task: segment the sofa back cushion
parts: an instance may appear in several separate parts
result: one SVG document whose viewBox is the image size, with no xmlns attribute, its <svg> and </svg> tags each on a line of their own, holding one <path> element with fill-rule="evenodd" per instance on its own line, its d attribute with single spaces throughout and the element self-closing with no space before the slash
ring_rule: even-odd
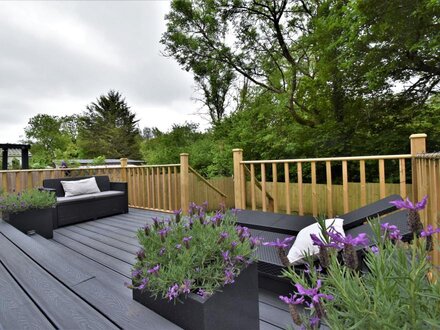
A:
<svg viewBox="0 0 440 330">
<path fill-rule="evenodd" d="M 61 181 L 69 181 L 80 180 L 88 178 L 90 178 L 93 176 L 86 176 L 84 177 L 69 177 L 58 179 L 47 179 L 43 180 L 43 187 L 46 188 L 55 189 L 56 196 L 59 197 L 64 197 L 65 193 L 61 183 Z M 100 191 L 109 191 L 110 189 L 110 181 L 108 176 L 95 176 L 96 182 L 98 187 Z"/>
<path fill-rule="evenodd" d="M 100 191 L 97 185 L 96 179 L 93 177 L 89 178 L 83 179 L 80 180 L 68 181 L 61 181 L 61 183 L 65 192 L 65 197 L 69 197 L 88 194 L 99 193 Z"/>
</svg>

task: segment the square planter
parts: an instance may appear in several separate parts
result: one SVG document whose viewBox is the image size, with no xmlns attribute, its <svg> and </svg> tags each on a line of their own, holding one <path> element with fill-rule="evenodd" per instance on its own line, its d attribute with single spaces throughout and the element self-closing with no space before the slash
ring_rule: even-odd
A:
<svg viewBox="0 0 440 330">
<path fill-rule="evenodd" d="M 16 228 L 24 233 L 33 230 L 38 234 L 48 239 L 53 238 L 53 220 L 54 208 L 48 208 L 44 209 L 32 209 L 21 212 L 15 213 L 3 214 L 2 218 Z"/>
<path fill-rule="evenodd" d="M 230 330 L 259 329 L 258 275 L 256 263 L 253 263 L 241 272 L 233 284 L 230 284 L 223 287 L 221 292 L 216 292 L 211 296 L 205 299 L 195 294 L 190 294 L 185 298 L 180 298 L 183 302 L 169 302 L 165 299 L 159 298 L 155 300 L 148 291 L 133 289 L 133 299 L 184 329 L 195 330 L 203 329 L 215 330 L 226 329 Z"/>
</svg>

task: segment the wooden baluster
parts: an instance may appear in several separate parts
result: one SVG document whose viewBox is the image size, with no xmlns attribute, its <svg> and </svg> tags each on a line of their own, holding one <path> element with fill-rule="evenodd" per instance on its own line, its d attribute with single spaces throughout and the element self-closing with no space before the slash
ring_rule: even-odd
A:
<svg viewBox="0 0 440 330">
<path fill-rule="evenodd" d="M 380 193 L 380 199 L 385 198 L 386 194 L 385 177 L 385 170 L 384 159 L 379 159 L 379 175 Z"/>
<path fill-rule="evenodd" d="M 361 206 L 365 206 L 367 204 L 366 185 L 366 175 L 365 164 L 365 160 L 360 160 L 360 194 Z"/>
<path fill-rule="evenodd" d="M 166 187 L 166 168 L 164 167 L 162 167 L 162 193 L 163 201 L 162 199 L 163 204 L 161 205 L 163 205 L 162 209 L 167 209 L 166 202 L 167 204 Z"/>
<path fill-rule="evenodd" d="M 342 161 L 342 165 L 343 185 L 343 203 L 344 213 L 348 213 L 349 211 L 348 189 L 348 178 L 347 161 Z"/>
<path fill-rule="evenodd" d="M 251 175 L 250 182 L 251 188 L 250 186 L 251 198 L 251 204 L 252 210 L 256 210 L 256 203 L 255 184 L 255 167 L 253 163 L 251 164 L 250 165 L 250 169 Z"/>
<path fill-rule="evenodd" d="M 265 165 L 263 162 L 261 165 L 261 180 L 262 180 L 261 184 L 262 188 L 261 191 L 262 203 L 262 208 L 263 212 L 265 212 L 267 211 L 266 192 L 266 180 Z"/>
<path fill-rule="evenodd" d="M 148 167 L 146 167 L 146 203 L 147 203 L 146 207 L 148 208 L 152 208 L 151 193 L 151 189 L 150 172 L 150 168 Z"/>
<path fill-rule="evenodd" d="M 332 187 L 332 178 L 331 167 L 331 163 L 330 161 L 326 161 L 326 168 L 327 194 L 327 217 L 333 218 L 333 206 Z"/>
<path fill-rule="evenodd" d="M 167 178 L 168 196 L 168 210 L 173 210 L 172 203 L 172 199 L 171 182 L 171 167 L 168 167 L 167 170 Z"/>
<path fill-rule="evenodd" d="M 176 166 L 175 165 L 174 170 L 174 205 L 175 210 L 178 210 L 179 208 L 178 188 L 178 167 Z"/>
<path fill-rule="evenodd" d="M 273 198 L 274 208 L 273 212 L 277 213 L 278 211 L 278 188 L 277 167 L 276 163 L 273 163 L 272 166 L 272 174 L 273 178 L 272 182 L 273 188 Z"/>
<path fill-rule="evenodd" d="M 297 163 L 297 167 L 298 187 L 298 211 L 299 215 L 304 215 L 303 196 L 303 187 L 302 168 L 302 164 L 303 163 L 299 162 Z"/>
<path fill-rule="evenodd" d="M 289 169 L 289 165 L 286 161 L 286 163 L 284 163 L 284 167 L 285 185 L 285 194 L 286 212 L 287 214 L 291 214 L 290 194 L 290 180 Z"/>
<path fill-rule="evenodd" d="M 18 170 L 16 173 L 15 171 L 15 191 L 17 192 L 21 192 L 23 189 L 22 184 L 21 180 L 22 182 L 21 174 Z"/>
<path fill-rule="evenodd" d="M 2 189 L 3 193 L 9 192 L 8 181 L 8 176 L 7 172 L 4 172 L 1 174 L 2 178 Z"/>
<path fill-rule="evenodd" d="M 156 195 L 157 205 L 157 209 L 162 209 L 161 203 L 160 192 L 160 168 L 158 167 L 156 167 Z"/>
<path fill-rule="evenodd" d="M 314 217 L 318 216 L 318 204 L 317 191 L 316 172 L 316 162 L 312 161 L 314 162 L 311 162 L 311 176 L 312 196 L 312 211 Z"/>
<path fill-rule="evenodd" d="M 400 195 L 403 197 L 401 198 L 405 198 L 407 197 L 406 182 L 406 176 L 405 159 L 399 159 L 399 169 L 400 187 Z"/>
</svg>

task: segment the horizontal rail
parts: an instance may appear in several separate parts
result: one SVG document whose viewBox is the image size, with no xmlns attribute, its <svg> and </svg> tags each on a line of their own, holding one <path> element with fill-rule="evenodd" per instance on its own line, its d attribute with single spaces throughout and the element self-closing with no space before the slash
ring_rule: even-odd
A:
<svg viewBox="0 0 440 330">
<path fill-rule="evenodd" d="M 201 175 L 190 166 L 189 165 L 189 170 L 194 174 L 202 181 L 212 189 L 222 196 L 222 197 L 227 198 L 227 195 L 225 194 L 216 187 L 213 185 L 208 181 Z"/>
<path fill-rule="evenodd" d="M 437 153 L 428 153 L 418 154 L 414 157 L 417 159 L 440 159 L 440 152 L 435 152 Z"/>
<path fill-rule="evenodd" d="M 412 157 L 410 154 L 404 154 L 400 155 L 393 155 L 371 156 L 364 156 L 342 157 L 319 158 L 297 159 L 273 160 L 249 160 L 239 162 L 242 164 L 258 164 L 281 163 L 300 163 L 315 162 L 338 161 L 348 161 L 371 160 L 404 159 L 408 159 Z"/>
</svg>

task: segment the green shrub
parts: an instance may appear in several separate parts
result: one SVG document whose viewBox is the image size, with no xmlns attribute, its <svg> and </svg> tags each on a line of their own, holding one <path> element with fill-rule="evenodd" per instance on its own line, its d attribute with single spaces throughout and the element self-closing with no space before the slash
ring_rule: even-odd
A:
<svg viewBox="0 0 440 330">
<path fill-rule="evenodd" d="M 0 211 L 3 213 L 15 213 L 25 211 L 31 209 L 37 209 L 50 208 L 56 206 L 56 197 L 54 193 L 46 191 L 41 191 L 37 189 L 33 189 L 31 190 L 27 190 L 20 193 L 7 193 L 3 194 L 0 198 Z"/>
</svg>

